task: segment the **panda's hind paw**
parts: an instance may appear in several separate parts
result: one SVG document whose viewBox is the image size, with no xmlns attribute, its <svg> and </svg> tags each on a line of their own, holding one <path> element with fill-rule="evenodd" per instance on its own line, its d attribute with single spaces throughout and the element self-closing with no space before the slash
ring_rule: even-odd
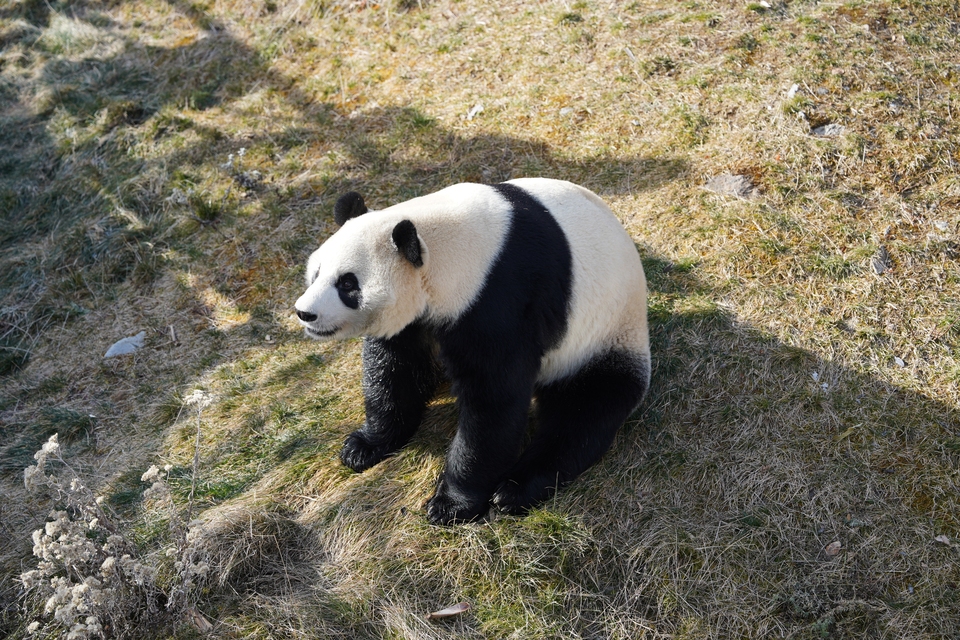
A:
<svg viewBox="0 0 960 640">
<path fill-rule="evenodd" d="M 375 465 L 387 457 L 393 451 L 385 447 L 380 447 L 372 445 L 365 439 L 362 432 L 358 430 L 350 434 L 346 439 L 340 454 L 340 458 L 343 464 L 357 472 L 361 472 Z"/>
</svg>

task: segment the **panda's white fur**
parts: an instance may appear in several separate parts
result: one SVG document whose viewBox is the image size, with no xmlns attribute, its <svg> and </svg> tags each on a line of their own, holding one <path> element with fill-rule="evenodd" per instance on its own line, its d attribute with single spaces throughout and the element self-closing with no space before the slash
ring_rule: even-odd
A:
<svg viewBox="0 0 960 640">
<path fill-rule="evenodd" d="M 307 268 L 307 291 L 296 301 L 296 309 L 316 314 L 320 320 L 304 324 L 309 336 L 320 339 L 339 339 L 364 335 L 389 338 L 420 317 L 439 322 L 453 322 L 477 297 L 506 237 L 512 208 L 500 194 L 487 185 L 465 183 L 353 218 L 309 257 Z M 649 358 L 645 278 L 636 248 L 611 210 L 592 192 L 571 182 L 540 178 L 509 180 L 541 201 L 559 224 L 569 242 L 573 260 L 573 282 L 567 332 L 561 343 L 543 356 L 538 382 L 551 382 L 571 373 L 597 353 L 614 346 Z M 390 236 L 395 225 L 406 218 L 415 224 L 423 253 L 423 266 L 417 269 L 398 254 Z M 364 300 L 356 311 L 341 303 L 334 285 L 337 276 L 347 271 L 357 275 Z M 335 333 L 317 334 L 335 329 Z"/>
<path fill-rule="evenodd" d="M 435 494 L 428 503 L 428 518 L 439 523 L 473 519 L 484 512 L 490 499 L 506 512 L 518 513 L 543 499 L 595 462 L 612 443 L 616 430 L 640 402 L 649 384 L 650 356 L 646 310 L 646 283 L 635 245 L 610 209 L 593 192 L 568 182 L 538 178 L 514 180 L 500 185 L 460 184 L 377 211 L 368 211 L 357 193 L 338 200 L 338 221 L 347 220 L 307 261 L 307 289 L 295 304 L 306 333 L 317 340 L 365 336 L 363 359 L 366 424 L 348 437 L 340 456 L 347 465 L 361 472 L 403 446 L 415 432 L 443 369 L 453 379 L 461 420 Z M 538 430 L 526 449 L 520 450 L 532 396 L 536 398 Z"/>
</svg>

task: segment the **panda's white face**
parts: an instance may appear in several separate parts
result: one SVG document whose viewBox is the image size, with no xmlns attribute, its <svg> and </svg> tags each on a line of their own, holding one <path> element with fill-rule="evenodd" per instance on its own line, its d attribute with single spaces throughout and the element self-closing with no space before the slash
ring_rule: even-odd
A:
<svg viewBox="0 0 960 640">
<path fill-rule="evenodd" d="M 388 337 L 399 332 L 422 312 L 423 302 L 422 286 L 413 266 L 400 256 L 390 236 L 391 224 L 385 220 L 377 220 L 375 215 L 368 214 L 347 223 L 309 257 L 306 272 L 307 289 L 295 304 L 297 316 L 307 335 L 318 340 L 342 339 L 364 335 Z"/>
</svg>

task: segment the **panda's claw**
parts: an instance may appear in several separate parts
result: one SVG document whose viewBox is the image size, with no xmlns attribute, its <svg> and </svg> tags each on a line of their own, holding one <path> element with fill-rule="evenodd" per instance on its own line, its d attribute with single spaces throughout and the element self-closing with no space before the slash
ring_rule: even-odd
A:
<svg viewBox="0 0 960 640">
<path fill-rule="evenodd" d="M 524 505 L 524 501 L 521 496 L 521 489 L 519 484 L 513 480 L 507 480 L 501 484 L 492 496 L 492 503 L 502 512 L 511 515 L 523 515 L 528 509 L 530 505 Z"/>
<path fill-rule="evenodd" d="M 486 505 L 481 509 L 460 504 L 443 495 L 435 495 L 426 503 L 427 517 L 431 524 L 440 525 L 448 525 L 472 522 L 480 518 L 487 511 Z"/>
<path fill-rule="evenodd" d="M 346 439 L 340 453 L 340 458 L 343 464 L 357 472 L 361 472 L 375 465 L 387 457 L 392 451 L 385 447 L 380 447 L 372 445 L 365 439 L 362 431 L 358 430 L 350 434 Z"/>
</svg>

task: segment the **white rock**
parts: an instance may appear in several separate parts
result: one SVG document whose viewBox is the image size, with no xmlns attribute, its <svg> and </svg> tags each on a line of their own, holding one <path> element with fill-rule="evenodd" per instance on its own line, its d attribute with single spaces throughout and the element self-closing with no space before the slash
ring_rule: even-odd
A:
<svg viewBox="0 0 960 640">
<path fill-rule="evenodd" d="M 116 342 L 109 348 L 104 357 L 107 358 L 134 353 L 134 352 L 143 347 L 146 334 L 144 330 L 134 336 L 124 338 Z"/>
<path fill-rule="evenodd" d="M 705 184 L 704 188 L 709 191 L 722 195 L 727 195 L 742 198 L 748 198 L 752 196 L 754 191 L 754 186 L 751 180 L 747 176 L 739 175 L 724 174 L 710 178 Z"/>
</svg>

